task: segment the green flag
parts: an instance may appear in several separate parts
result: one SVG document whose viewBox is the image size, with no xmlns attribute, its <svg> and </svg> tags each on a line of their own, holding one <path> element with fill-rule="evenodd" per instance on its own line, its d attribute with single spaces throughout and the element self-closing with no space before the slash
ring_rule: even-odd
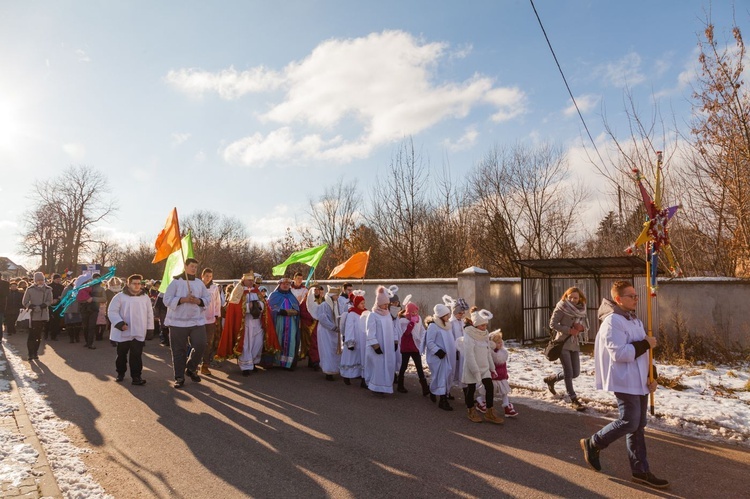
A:
<svg viewBox="0 0 750 499">
<path fill-rule="evenodd" d="M 160 292 L 165 292 L 174 275 L 178 275 L 184 272 L 184 267 L 183 258 L 180 254 L 180 250 L 179 249 L 168 256 L 163 276 L 159 289 Z M 191 231 L 188 231 L 187 235 L 183 237 L 181 242 L 184 259 L 190 258 L 194 257 Z"/>
<path fill-rule="evenodd" d="M 282 276 L 285 272 L 288 266 L 295 263 L 304 263 L 314 268 L 317 266 L 326 250 L 328 245 L 326 244 L 316 247 L 307 249 L 292 253 L 284 262 L 272 268 L 272 272 L 274 276 Z"/>
</svg>

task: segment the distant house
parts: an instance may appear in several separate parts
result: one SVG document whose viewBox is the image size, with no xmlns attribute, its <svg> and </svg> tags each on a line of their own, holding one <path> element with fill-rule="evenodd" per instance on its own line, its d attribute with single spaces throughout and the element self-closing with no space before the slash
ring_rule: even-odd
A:
<svg viewBox="0 0 750 499">
<path fill-rule="evenodd" d="M 16 264 L 6 257 L 0 257 L 0 274 L 3 278 L 8 279 L 19 277 L 24 277 L 28 276 L 29 271 L 22 266 Z"/>
</svg>

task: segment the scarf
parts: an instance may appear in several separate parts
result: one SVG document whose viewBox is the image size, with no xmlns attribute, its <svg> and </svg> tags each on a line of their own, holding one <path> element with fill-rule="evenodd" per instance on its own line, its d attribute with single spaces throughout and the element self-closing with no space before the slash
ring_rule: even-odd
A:
<svg viewBox="0 0 750 499">
<path fill-rule="evenodd" d="M 466 334 L 476 341 L 479 342 L 484 342 L 488 341 L 489 335 L 489 331 L 483 331 L 473 326 L 469 326 L 464 329 L 464 334 Z"/>
<path fill-rule="evenodd" d="M 587 313 L 585 305 L 581 304 L 580 306 L 574 304 L 568 300 L 561 300 L 557 306 L 566 316 L 573 318 L 573 324 L 580 323 L 585 327 L 578 339 L 579 343 L 584 343 L 589 341 L 588 334 L 589 331 Z"/>
<path fill-rule="evenodd" d="M 440 317 L 434 317 L 434 323 L 439 327 L 445 330 L 450 330 L 452 329 L 450 325 L 442 320 Z"/>
<path fill-rule="evenodd" d="M 358 307 L 355 307 L 353 306 L 349 308 L 348 312 L 353 312 L 361 316 L 361 315 L 364 311 L 363 309 L 359 309 Z"/>
</svg>

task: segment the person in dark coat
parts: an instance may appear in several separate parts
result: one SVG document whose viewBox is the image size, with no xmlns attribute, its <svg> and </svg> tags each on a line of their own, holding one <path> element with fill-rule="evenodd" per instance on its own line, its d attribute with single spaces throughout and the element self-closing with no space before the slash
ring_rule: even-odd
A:
<svg viewBox="0 0 750 499">
<path fill-rule="evenodd" d="M 0 276 L 0 341 L 3 336 L 3 328 L 4 316 L 8 297 L 10 289 L 9 282 Z"/>
<path fill-rule="evenodd" d="M 23 292 L 18 289 L 18 285 L 15 281 L 9 284 L 9 289 L 5 309 L 5 315 L 4 313 L 6 328 L 9 336 L 16 333 L 16 324 L 20 310 L 23 306 L 22 304 Z"/>
<path fill-rule="evenodd" d="M 61 325 L 62 319 L 59 314 L 52 311 L 50 311 L 50 317 L 44 337 L 46 340 L 48 336 L 53 340 L 56 340 L 61 330 Z M 52 295 L 53 299 L 52 304 L 53 308 L 60 301 L 64 288 L 60 274 L 54 274 L 52 277 L 52 281 L 49 286 L 52 290 Z"/>
</svg>

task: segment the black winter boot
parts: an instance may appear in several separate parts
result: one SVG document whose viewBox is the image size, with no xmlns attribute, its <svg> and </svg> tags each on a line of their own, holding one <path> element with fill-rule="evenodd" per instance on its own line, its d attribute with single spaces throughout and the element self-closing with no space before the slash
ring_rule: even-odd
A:
<svg viewBox="0 0 750 499">
<path fill-rule="evenodd" d="M 454 409 L 450 405 L 448 401 L 447 396 L 441 394 L 440 399 L 438 405 L 439 408 L 447 411 L 451 411 Z"/>
<path fill-rule="evenodd" d="M 397 391 L 400 393 L 408 393 L 408 391 L 404 386 L 404 377 L 403 375 L 399 375 L 397 379 Z"/>
<path fill-rule="evenodd" d="M 422 390 L 422 395 L 425 396 L 429 395 L 430 391 L 429 389 L 429 385 L 427 382 L 426 378 L 421 378 L 419 379 Z"/>
</svg>

